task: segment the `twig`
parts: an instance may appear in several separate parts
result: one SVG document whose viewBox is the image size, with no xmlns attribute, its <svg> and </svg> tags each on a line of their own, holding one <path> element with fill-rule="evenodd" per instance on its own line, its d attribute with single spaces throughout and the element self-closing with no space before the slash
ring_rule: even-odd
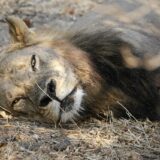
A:
<svg viewBox="0 0 160 160">
<path fill-rule="evenodd" d="M 8 113 L 12 114 L 10 111 L 5 108 L 1 106 L 0 107 L 1 109 Z"/>
</svg>

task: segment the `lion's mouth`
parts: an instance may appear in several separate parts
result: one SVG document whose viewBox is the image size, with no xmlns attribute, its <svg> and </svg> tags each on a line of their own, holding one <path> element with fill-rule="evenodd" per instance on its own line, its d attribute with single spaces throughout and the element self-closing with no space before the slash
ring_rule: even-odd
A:
<svg viewBox="0 0 160 160">
<path fill-rule="evenodd" d="M 72 108 L 72 107 L 74 103 L 74 95 L 77 89 L 78 85 L 76 85 L 67 96 L 63 99 L 62 100 L 57 97 L 56 94 L 53 94 L 49 92 L 44 96 L 41 98 L 39 105 L 40 108 L 45 109 L 49 104 L 49 103 L 53 101 L 53 100 L 59 102 L 60 106 L 61 113 L 62 112 L 67 112 L 73 109 Z"/>
<path fill-rule="evenodd" d="M 79 114 L 85 110 L 82 104 L 83 98 L 83 97 L 85 94 L 80 84 L 77 84 L 70 92 L 66 97 L 62 99 L 62 100 L 55 95 L 47 93 L 49 95 L 46 95 L 41 99 L 39 107 L 40 109 L 40 113 L 45 117 L 48 119 L 57 123 L 61 122 L 64 123 L 68 121 L 71 121 L 75 119 L 81 115 Z"/>
<path fill-rule="evenodd" d="M 61 101 L 60 106 L 63 112 L 64 110 L 66 112 L 71 110 L 74 103 L 74 95 L 77 89 L 77 84 L 68 95 Z"/>
</svg>

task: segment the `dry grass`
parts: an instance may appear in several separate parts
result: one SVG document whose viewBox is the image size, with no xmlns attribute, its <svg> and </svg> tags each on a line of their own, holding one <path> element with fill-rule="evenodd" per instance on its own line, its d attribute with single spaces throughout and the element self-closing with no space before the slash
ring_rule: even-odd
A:
<svg viewBox="0 0 160 160">
<path fill-rule="evenodd" d="M 130 159 L 133 160 L 150 159 L 159 160 L 160 158 L 160 123 L 147 121 L 119 120 L 114 120 L 111 122 L 100 121 L 93 119 L 91 119 L 78 125 L 78 126 L 71 124 L 67 124 L 58 128 L 48 124 L 40 124 L 36 122 L 29 122 L 25 120 L 19 120 L 15 119 L 8 122 L 2 118 L 0 121 L 0 160 L 18 160 L 22 159 L 29 160 L 35 159 L 40 160 L 61 159 L 70 160 L 75 159 L 79 160 L 81 159 L 92 160 L 90 159 L 101 160 L 105 159 L 108 160 L 120 160 L 118 159 L 126 160 Z"/>
</svg>

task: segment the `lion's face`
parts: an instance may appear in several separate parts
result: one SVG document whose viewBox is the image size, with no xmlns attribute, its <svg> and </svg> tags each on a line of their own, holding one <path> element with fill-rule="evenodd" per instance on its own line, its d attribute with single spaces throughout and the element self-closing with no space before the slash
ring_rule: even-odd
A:
<svg viewBox="0 0 160 160">
<path fill-rule="evenodd" d="M 17 113 L 26 113 L 32 115 L 38 114 L 54 122 L 60 121 L 64 122 L 73 120 L 78 116 L 78 112 L 82 111 L 82 104 L 84 92 L 74 71 L 69 63 L 54 49 L 41 44 L 25 46 L 24 42 L 21 43 L 22 39 L 17 39 L 21 36 L 17 35 L 20 33 L 22 37 L 27 39 L 25 42 L 29 41 L 30 31 L 21 20 L 15 17 L 12 17 L 7 20 L 9 21 L 11 34 L 16 42 L 24 45 L 24 47 L 18 49 L 14 49 L 8 53 L 1 53 L 0 60 L 0 104 L 2 107 Z M 17 30 L 21 31 L 17 33 Z"/>
<path fill-rule="evenodd" d="M 60 121 L 65 122 L 73 119 L 78 116 L 78 112 L 82 109 L 81 105 L 84 93 L 75 74 L 70 65 L 67 61 L 60 56 L 55 51 L 44 46 L 33 46 L 21 49 L 7 54 L 7 56 L 2 59 L 0 63 L 0 70 L 1 74 L 0 83 L 0 88 L 1 92 L 0 99 L 1 106 L 8 106 L 15 111 L 20 112 L 36 112 L 40 113 L 44 116 L 51 120 L 56 122 L 60 120 Z"/>
</svg>

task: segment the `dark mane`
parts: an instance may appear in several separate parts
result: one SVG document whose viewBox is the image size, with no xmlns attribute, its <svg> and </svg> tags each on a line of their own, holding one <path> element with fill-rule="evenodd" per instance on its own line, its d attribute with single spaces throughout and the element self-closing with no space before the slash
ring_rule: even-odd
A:
<svg viewBox="0 0 160 160">
<path fill-rule="evenodd" d="M 120 49 L 124 47 L 129 47 L 133 55 L 141 55 L 146 53 L 137 53 L 138 49 L 130 43 L 126 42 L 120 37 L 118 33 L 111 30 L 106 30 L 104 31 L 100 31 L 88 33 L 80 33 L 76 34 L 70 38 L 72 43 L 77 47 L 86 52 L 91 60 L 94 64 L 95 69 L 103 78 L 106 82 L 107 86 L 117 91 L 117 95 L 121 92 L 125 95 L 122 98 L 122 103 L 135 117 L 140 118 L 144 118 L 148 117 L 152 120 L 159 119 L 159 117 L 156 112 L 156 108 L 159 104 L 159 96 L 157 90 L 157 88 L 153 82 L 153 73 L 142 66 L 138 66 L 134 68 L 127 67 L 123 55 L 123 51 Z M 119 106 L 114 104 L 113 110 L 118 107 L 115 112 L 116 114 L 118 111 L 117 117 L 126 116 L 123 108 Z M 105 92 L 110 92 L 107 87 Z M 143 57 L 137 57 L 142 58 Z"/>
</svg>

